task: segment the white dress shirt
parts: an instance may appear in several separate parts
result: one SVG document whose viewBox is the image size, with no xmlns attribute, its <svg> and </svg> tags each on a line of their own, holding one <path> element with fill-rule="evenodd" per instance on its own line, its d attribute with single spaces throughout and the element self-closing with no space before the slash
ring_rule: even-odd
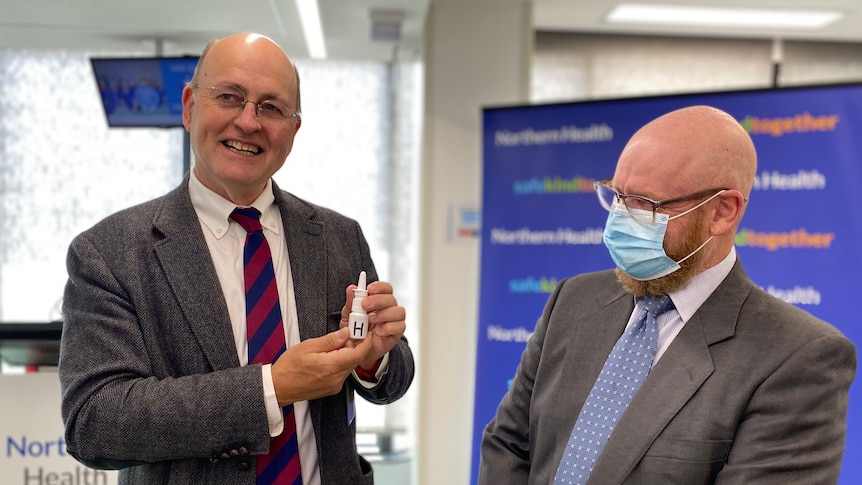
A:
<svg viewBox="0 0 862 485">
<path fill-rule="evenodd" d="M 239 224 L 232 221 L 229 216 L 237 206 L 204 186 L 196 177 L 192 169 L 190 176 L 189 190 L 192 203 L 197 214 L 209 249 L 227 305 L 240 364 L 248 365 L 247 349 L 243 254 L 246 232 Z M 266 188 L 252 205 L 261 212 L 260 221 L 272 255 L 287 347 L 298 344 L 300 339 L 293 283 L 290 271 L 289 258 L 280 212 L 274 202 L 271 179 Z M 294 402 L 294 406 L 303 485 L 320 485 L 316 439 L 307 401 Z M 271 363 L 262 366 L 265 401 L 271 436 L 277 436 L 282 432 L 284 423 L 282 412 L 278 405 L 271 373 Z"/>
<path fill-rule="evenodd" d="M 693 277 L 683 289 L 668 294 L 675 308 L 658 316 L 657 321 L 659 334 L 657 352 L 653 362 L 653 366 L 658 361 L 685 325 L 704 302 L 715 290 L 730 272 L 736 260 L 735 247 L 731 247 L 731 251 L 720 263 Z M 625 330 L 631 328 L 642 309 L 642 304 L 636 301 L 635 308 Z"/>
</svg>

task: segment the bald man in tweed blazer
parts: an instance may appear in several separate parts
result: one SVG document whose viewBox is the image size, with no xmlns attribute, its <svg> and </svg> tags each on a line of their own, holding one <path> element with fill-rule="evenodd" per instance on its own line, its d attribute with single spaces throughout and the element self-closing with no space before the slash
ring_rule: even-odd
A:
<svg viewBox="0 0 862 485">
<path fill-rule="evenodd" d="M 213 462 L 212 458 L 244 448 L 252 455 L 267 451 L 270 440 L 264 408 L 260 366 L 239 366 L 225 301 L 196 214 L 189 198 L 188 176 L 181 186 L 163 197 L 111 216 L 74 239 L 67 259 L 71 277 L 64 299 L 64 325 L 60 363 L 67 450 L 86 465 L 99 468 L 121 468 L 121 483 L 232 484 L 255 483 L 247 454 Z M 368 249 L 357 222 L 283 192 L 274 183 L 274 191 L 287 236 L 302 340 L 322 336 L 338 329 L 347 286 L 365 269 L 371 281 L 378 279 Z M 376 388 L 367 389 L 350 376 L 337 394 L 309 401 L 318 450 L 322 483 L 372 484 L 370 465 L 356 453 L 355 420 L 350 419 L 349 403 L 356 392 L 373 403 L 389 403 L 404 395 L 414 374 L 412 354 L 405 339 L 390 351 L 389 370 Z"/>
<path fill-rule="evenodd" d="M 414 376 L 413 356 L 404 337 L 406 310 L 397 303 L 391 285 L 378 279 L 367 243 L 357 222 L 280 190 L 271 177 L 284 165 L 302 123 L 299 73 L 287 54 L 270 37 L 244 31 L 209 43 L 200 57 L 191 81 L 182 89 L 183 123 L 189 135 L 196 162 L 180 186 L 166 195 L 109 216 L 72 240 L 67 259 L 68 279 L 63 304 L 64 322 L 59 367 L 68 453 L 90 467 L 120 469 L 120 484 L 189 484 L 262 485 L 257 465 L 274 457 L 273 436 L 293 437 L 293 428 L 281 412 L 293 404 L 303 483 L 315 485 L 373 484 L 373 469 L 357 452 L 354 393 L 381 405 L 403 397 Z M 273 262 L 278 299 L 268 300 L 284 331 L 284 349 L 272 363 L 249 365 L 244 249 L 248 232 L 230 218 L 237 208 L 258 210 Z M 369 283 L 361 306 L 370 314 L 367 339 L 351 342 L 347 326 L 355 282 L 365 270 Z"/>
</svg>

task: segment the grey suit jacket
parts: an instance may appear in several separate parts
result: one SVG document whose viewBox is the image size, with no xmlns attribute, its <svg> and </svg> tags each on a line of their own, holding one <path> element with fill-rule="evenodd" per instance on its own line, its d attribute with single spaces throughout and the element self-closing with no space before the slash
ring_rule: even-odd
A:
<svg viewBox="0 0 862 485">
<path fill-rule="evenodd" d="M 753 285 L 738 261 L 729 275 L 691 318 L 651 371 L 614 430 L 587 483 L 605 485 L 624 484 L 835 484 L 839 475 L 845 437 L 848 391 L 855 374 L 856 356 L 853 344 L 834 328 L 799 309 L 775 298 Z M 621 334 L 634 308 L 633 297 L 622 289 L 611 271 L 578 276 L 561 282 L 551 296 L 522 357 L 513 385 L 485 430 L 482 445 L 479 484 L 551 484 L 576 419 L 609 352 Z"/>
<path fill-rule="evenodd" d="M 162 197 L 112 215 L 73 239 L 67 258 L 69 277 L 64 296 L 64 321 L 59 368 L 68 453 L 90 467 L 120 469 L 120 483 L 163 484 L 255 484 L 254 455 L 267 453 L 270 442 L 264 404 L 260 365 L 239 366 L 225 300 L 200 225 L 188 194 L 188 176 L 181 186 Z M 357 222 L 273 188 L 284 224 L 294 285 L 301 339 L 317 337 L 338 329 L 346 289 L 364 269 L 370 282 L 378 278 L 365 240 Z M 348 419 L 348 402 L 355 392 L 374 403 L 388 403 L 404 395 L 414 375 L 413 355 L 404 339 L 390 351 L 389 369 L 376 388 L 367 391 L 350 377 L 337 395 L 310 401 L 310 411 L 317 443 L 321 481 L 325 484 L 372 484 L 371 466 L 356 453 L 355 422 Z M 225 460 L 210 460 L 227 451 L 245 449 L 250 453 Z"/>
</svg>

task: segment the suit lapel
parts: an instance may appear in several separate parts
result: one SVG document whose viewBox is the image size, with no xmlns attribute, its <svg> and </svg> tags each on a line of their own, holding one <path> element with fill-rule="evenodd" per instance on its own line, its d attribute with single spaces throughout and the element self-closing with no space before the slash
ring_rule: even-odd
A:
<svg viewBox="0 0 862 485">
<path fill-rule="evenodd" d="M 326 258 L 325 243 L 322 236 L 323 224 L 313 220 L 314 208 L 284 193 L 273 183 L 276 201 L 280 209 L 285 231 L 296 305 L 301 340 L 323 336 L 328 332 L 326 303 L 327 299 Z"/>
<path fill-rule="evenodd" d="M 699 323 L 692 319 L 687 324 L 647 378 L 615 428 L 590 477 L 590 483 L 614 484 L 621 483 L 628 476 L 661 431 L 679 410 L 692 396 L 714 370 L 708 347 L 703 339 Z"/>
<path fill-rule="evenodd" d="M 692 397 L 713 372 L 714 368 L 709 346 L 733 336 L 740 307 L 752 287 L 738 260 L 730 273 L 687 323 L 652 370 L 615 428 L 590 477 L 589 483 L 614 484 L 622 483 L 645 454 L 655 439 L 679 411 Z"/>
<path fill-rule="evenodd" d="M 239 363 L 234 342 L 233 333 L 227 308 L 199 221 L 191 203 L 188 190 L 188 176 L 182 185 L 167 195 L 154 219 L 153 225 L 156 236 L 154 252 L 161 265 L 171 291 L 182 311 L 187 322 L 211 366 L 215 370 L 238 367 Z"/>
<path fill-rule="evenodd" d="M 326 248 L 323 239 L 323 224 L 314 220 L 315 209 L 289 194 L 281 191 L 273 181 L 273 188 L 276 202 L 279 207 L 285 231 L 296 305 L 298 322 L 301 340 L 323 336 L 329 331 L 327 327 L 328 318 L 326 305 L 327 295 Z M 314 399 L 309 401 L 309 409 L 317 442 L 318 454 L 321 458 L 320 464 L 322 469 L 328 451 L 322 430 L 322 411 L 324 399 Z"/>
</svg>

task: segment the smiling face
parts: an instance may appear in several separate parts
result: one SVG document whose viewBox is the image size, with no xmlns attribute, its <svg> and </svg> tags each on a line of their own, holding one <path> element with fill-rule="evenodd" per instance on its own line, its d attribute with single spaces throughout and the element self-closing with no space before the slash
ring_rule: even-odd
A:
<svg viewBox="0 0 862 485">
<path fill-rule="evenodd" d="M 191 145 L 195 156 L 194 174 L 204 185 L 225 198 L 239 205 L 249 205 L 259 196 L 274 173 L 281 168 L 292 148 L 294 137 L 301 124 L 300 117 L 290 117 L 280 120 L 259 117 L 256 112 L 256 103 L 266 100 L 278 101 L 297 112 L 298 80 L 293 64 L 278 45 L 268 38 L 254 34 L 238 34 L 213 42 L 201 58 L 195 79 L 183 92 L 183 124 L 190 134 Z M 208 86 L 228 84 L 242 88 L 250 101 L 241 108 L 227 109 L 217 103 Z"/>
</svg>

